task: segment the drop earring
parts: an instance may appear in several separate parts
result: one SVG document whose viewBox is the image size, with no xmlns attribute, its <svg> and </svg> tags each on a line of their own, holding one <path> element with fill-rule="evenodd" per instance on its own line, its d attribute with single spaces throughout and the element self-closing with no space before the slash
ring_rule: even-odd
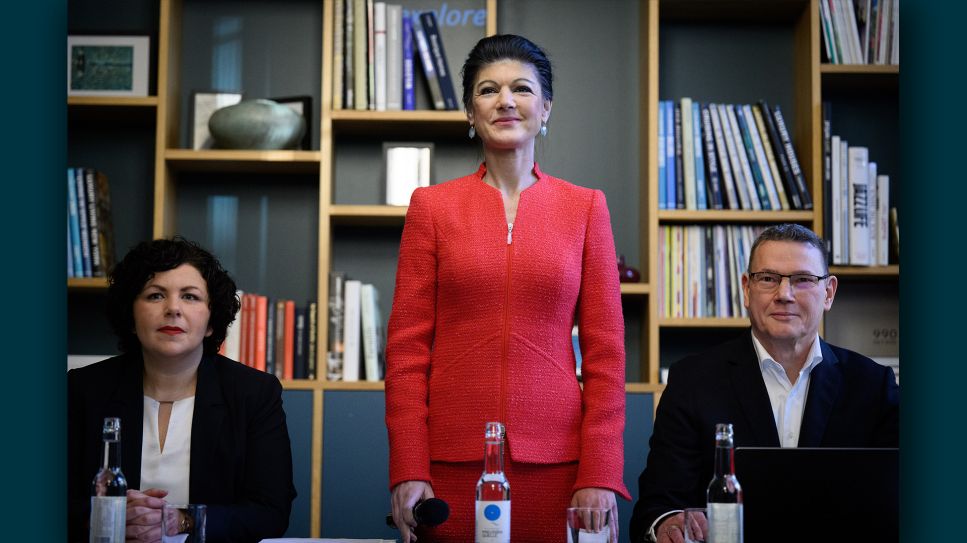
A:
<svg viewBox="0 0 967 543">
<path fill-rule="evenodd" d="M 540 134 L 542 137 L 546 137 L 548 129 L 546 124 L 542 123 L 541 127 L 540 128 Z"/>
<path fill-rule="evenodd" d="M 475 137 L 476 133 L 474 125 L 470 125 L 469 131 L 468 134 L 469 139 L 473 139 Z"/>
</svg>

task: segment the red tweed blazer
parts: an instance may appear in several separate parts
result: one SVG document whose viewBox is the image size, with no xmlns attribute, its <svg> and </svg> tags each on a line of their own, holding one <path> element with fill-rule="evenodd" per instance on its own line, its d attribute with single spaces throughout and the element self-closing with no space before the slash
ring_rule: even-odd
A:
<svg viewBox="0 0 967 543">
<path fill-rule="evenodd" d="M 508 452 L 514 461 L 540 464 L 579 461 L 576 489 L 603 486 L 631 499 L 622 481 L 624 409 L 624 329 L 613 235 L 603 192 L 579 187 L 534 169 L 539 181 L 521 193 L 515 222 L 510 233 L 500 192 L 483 181 L 485 165 L 474 174 L 413 192 L 402 236 L 393 304 L 388 326 L 386 384 L 386 418 L 390 449 L 390 487 L 407 480 L 430 480 L 430 460 L 453 462 L 483 460 L 483 430 L 487 421 L 505 422 Z M 576 378 L 570 331 L 576 319 L 580 326 L 583 390 Z"/>
</svg>

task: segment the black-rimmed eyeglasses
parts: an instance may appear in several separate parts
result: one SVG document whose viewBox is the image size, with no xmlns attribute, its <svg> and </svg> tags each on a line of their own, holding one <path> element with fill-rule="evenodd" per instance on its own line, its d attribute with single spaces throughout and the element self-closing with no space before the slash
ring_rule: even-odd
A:
<svg viewBox="0 0 967 543">
<path fill-rule="evenodd" d="M 762 291 L 772 291 L 778 288 L 783 278 L 787 278 L 791 287 L 796 290 L 809 290 L 817 286 L 820 281 L 827 279 L 830 275 L 828 274 L 821 276 L 810 274 L 782 274 L 771 272 L 749 272 L 751 286 Z"/>
</svg>

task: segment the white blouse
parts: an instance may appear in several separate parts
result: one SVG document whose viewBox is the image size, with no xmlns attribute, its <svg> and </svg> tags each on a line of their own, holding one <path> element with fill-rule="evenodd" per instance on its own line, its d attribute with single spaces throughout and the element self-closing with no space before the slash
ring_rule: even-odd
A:
<svg viewBox="0 0 967 543">
<path fill-rule="evenodd" d="M 141 490 L 152 488 L 166 489 L 168 493 L 165 499 L 168 503 L 181 504 L 189 504 L 189 483 L 191 431 L 195 396 L 173 402 L 163 452 L 160 445 L 158 422 L 160 402 L 144 395 L 144 408 L 141 471 Z"/>
</svg>

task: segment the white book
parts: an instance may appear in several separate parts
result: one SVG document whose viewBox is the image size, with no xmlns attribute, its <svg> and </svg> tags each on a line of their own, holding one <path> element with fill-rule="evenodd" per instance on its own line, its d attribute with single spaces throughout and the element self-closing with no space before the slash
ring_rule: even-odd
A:
<svg viewBox="0 0 967 543">
<path fill-rule="evenodd" d="M 848 153 L 849 145 L 847 140 L 840 138 L 839 168 L 841 181 L 840 182 L 840 196 L 842 203 L 840 210 L 841 219 L 843 226 L 841 234 L 841 238 L 843 257 L 843 264 L 850 265 L 850 207 L 849 168 Z"/>
<path fill-rule="evenodd" d="M 877 187 L 876 183 L 877 173 L 877 164 L 873 161 L 869 161 L 867 174 L 868 190 L 868 204 L 867 209 L 868 213 L 869 235 L 869 265 L 873 266 L 877 264 L 878 246 L 877 248 L 878 236 L 877 226 L 878 222 L 877 214 L 878 210 L 877 203 Z"/>
<path fill-rule="evenodd" d="M 748 186 L 745 179 L 740 162 L 735 140 L 733 135 L 732 122 L 727 112 L 727 105 L 718 103 L 717 107 L 720 116 L 722 129 L 726 145 L 726 150 L 731 166 L 731 170 L 733 174 L 735 187 L 738 197 L 740 203 L 741 209 L 746 210 L 753 209 L 753 205 L 750 201 L 750 196 L 748 193 Z"/>
<path fill-rule="evenodd" d="M 360 295 L 360 308 L 363 358 L 365 371 L 365 381 L 380 381 L 379 368 L 379 353 L 380 347 L 377 332 L 377 324 L 376 320 L 378 297 L 374 284 L 361 284 Z"/>
<path fill-rule="evenodd" d="M 839 154 L 840 156 L 840 136 L 836 135 L 831 135 L 831 181 L 830 185 L 831 195 L 831 209 L 829 210 L 832 220 L 832 265 L 840 265 L 844 264 L 843 253 L 842 232 L 844 225 L 840 211 L 843 205 L 840 189 L 841 179 Z"/>
<path fill-rule="evenodd" d="M 392 147 L 387 150 L 386 193 L 386 205 L 408 206 L 412 193 L 419 185 L 421 172 L 420 165 L 421 148 L 413 147 Z"/>
<path fill-rule="evenodd" d="M 713 226 L 714 232 L 714 239 L 715 271 L 716 313 L 715 317 L 727 317 L 731 316 L 731 304 L 729 298 L 729 290 L 727 282 L 728 278 L 727 267 L 727 250 L 726 227 L 720 224 Z"/>
<path fill-rule="evenodd" d="M 876 263 L 881 266 L 885 266 L 889 264 L 889 211 L 890 207 L 889 194 L 889 175 L 880 174 L 876 176 L 877 194 L 877 220 L 876 224 L 877 238 L 877 254 Z"/>
<path fill-rule="evenodd" d="M 868 148 L 860 146 L 850 146 L 848 150 L 849 204 L 850 255 L 849 264 L 854 265 L 870 265 L 870 255 L 869 195 L 868 170 Z"/>
<path fill-rule="evenodd" d="M 735 140 L 735 144 L 736 152 L 749 197 L 749 201 L 753 210 L 760 210 L 762 209 L 756 185 L 746 151 L 743 139 L 736 115 L 736 107 L 729 104 L 726 108 L 726 112 L 729 117 L 731 129 Z"/>
<path fill-rule="evenodd" d="M 344 328 L 343 382 L 359 381 L 360 376 L 361 346 L 361 280 L 345 280 Z"/>
<path fill-rule="evenodd" d="M 702 256 L 703 250 L 701 227 L 696 225 L 685 226 L 686 232 L 687 255 L 686 260 L 687 267 L 686 286 L 686 318 L 695 318 L 703 316 L 704 302 L 704 288 L 702 278 L 704 274 L 704 269 Z"/>
<path fill-rule="evenodd" d="M 381 1 L 373 2 L 373 24 L 374 64 L 373 68 L 374 80 L 375 110 L 384 112 L 387 108 L 387 36 L 386 3 Z"/>
<path fill-rule="evenodd" d="M 430 176 L 431 166 L 431 151 L 429 147 L 419 147 L 418 176 L 418 187 L 428 187 L 431 182 Z"/>
<path fill-rule="evenodd" d="M 368 37 L 366 4 L 365 0 L 352 0 L 353 20 L 353 75 L 354 97 L 354 110 L 368 110 L 368 94 L 367 87 L 368 65 L 367 51 Z"/>
<path fill-rule="evenodd" d="M 225 351 L 224 356 L 235 361 L 240 361 L 241 346 L 242 316 L 241 310 L 239 310 L 234 319 L 228 326 L 225 341 Z M 237 297 L 241 301 L 244 293 L 242 290 L 236 290 Z"/>
<path fill-rule="evenodd" d="M 398 4 L 386 4 L 386 109 L 391 111 L 402 110 L 402 90 L 403 86 L 402 59 L 402 6 Z"/>
<path fill-rule="evenodd" d="M 899 17 L 900 13 L 898 4 L 899 0 L 892 0 L 893 6 L 891 13 L 891 28 L 889 33 L 891 38 L 890 59 L 890 64 L 899 65 L 899 39 L 900 35 L 899 30 Z"/>
<path fill-rule="evenodd" d="M 844 3 L 840 0 L 829 0 L 829 4 L 835 32 L 841 58 L 840 64 L 853 64 L 857 62 L 853 60 L 852 48 L 849 42 L 848 20 L 844 13 Z"/>
<path fill-rule="evenodd" d="M 344 22 L 345 0 L 334 0 L 333 47 L 333 91 L 332 108 L 335 110 L 343 109 L 343 89 L 344 39 L 345 41 L 343 30 Z"/>
<path fill-rule="evenodd" d="M 851 54 L 853 59 L 853 63 L 857 64 L 861 64 L 865 63 L 862 53 L 861 39 L 859 33 L 857 20 L 855 16 L 855 2 L 852 0 L 840 0 L 844 7 L 847 23 L 847 28 L 849 32 L 849 42 L 852 49 Z"/>
</svg>

